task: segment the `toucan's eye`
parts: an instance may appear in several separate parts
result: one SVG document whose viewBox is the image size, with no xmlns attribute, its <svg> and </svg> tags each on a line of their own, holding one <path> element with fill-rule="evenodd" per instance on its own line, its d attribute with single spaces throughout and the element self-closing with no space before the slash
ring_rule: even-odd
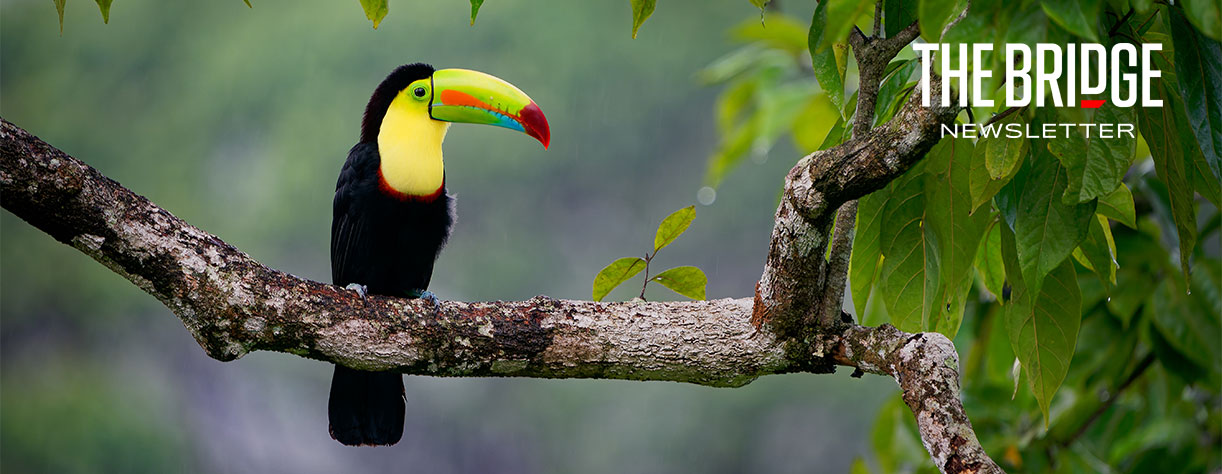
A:
<svg viewBox="0 0 1222 474">
<path fill-rule="evenodd" d="M 424 97 L 426 93 L 426 89 L 422 87 L 416 87 L 413 92 L 416 98 L 422 98 Z"/>
</svg>

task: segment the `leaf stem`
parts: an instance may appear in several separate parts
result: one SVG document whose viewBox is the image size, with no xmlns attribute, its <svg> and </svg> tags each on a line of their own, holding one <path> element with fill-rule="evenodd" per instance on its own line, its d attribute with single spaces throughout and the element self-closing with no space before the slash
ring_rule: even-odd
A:
<svg viewBox="0 0 1222 474">
<path fill-rule="evenodd" d="M 875 9 L 873 25 L 873 37 L 877 39 L 883 39 L 882 23 L 881 22 L 883 10 L 883 0 L 878 0 L 875 5 Z"/>
<path fill-rule="evenodd" d="M 1109 37 L 1115 36 L 1120 27 L 1132 17 L 1135 12 L 1131 7 L 1128 12 L 1122 17 L 1118 19 L 1114 25 L 1109 29 L 1108 34 Z M 1153 18 L 1154 14 L 1149 17 Z M 1140 26 L 1139 28 L 1134 31 L 1140 30 Z M 1148 22 L 1149 18 L 1145 21 Z M 1143 22 L 1144 27 L 1145 22 Z M 1157 11 L 1154 12 L 1157 14 Z"/>
<path fill-rule="evenodd" d="M 1012 107 L 992 116 L 989 120 L 984 123 L 985 126 L 990 125 L 1018 111 L 1027 108 L 1025 107 Z"/>
<path fill-rule="evenodd" d="M 639 297 L 642 301 L 647 301 L 645 297 L 645 292 L 648 284 L 650 280 L 649 269 L 649 265 L 653 257 L 656 256 L 657 251 L 656 249 L 652 256 L 647 252 L 644 257 L 646 267 L 644 271 L 645 277 L 641 290 Z"/>
<path fill-rule="evenodd" d="M 1156 10 L 1133 31 L 1137 32 L 1141 32 L 1144 27 L 1156 16 L 1158 15 L 1158 11 Z"/>
</svg>

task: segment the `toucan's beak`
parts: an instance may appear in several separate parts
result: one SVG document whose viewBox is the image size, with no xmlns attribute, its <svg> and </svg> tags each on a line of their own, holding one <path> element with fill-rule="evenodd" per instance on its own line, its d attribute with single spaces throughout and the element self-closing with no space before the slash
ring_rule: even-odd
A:
<svg viewBox="0 0 1222 474">
<path fill-rule="evenodd" d="M 550 140 L 550 132 L 547 120 L 538 106 L 523 92 L 508 82 L 484 73 L 462 69 L 442 69 L 434 72 L 432 78 L 433 91 L 430 114 L 433 119 L 448 122 L 486 124 L 503 127 L 523 132 L 539 140 L 546 149 Z"/>
</svg>

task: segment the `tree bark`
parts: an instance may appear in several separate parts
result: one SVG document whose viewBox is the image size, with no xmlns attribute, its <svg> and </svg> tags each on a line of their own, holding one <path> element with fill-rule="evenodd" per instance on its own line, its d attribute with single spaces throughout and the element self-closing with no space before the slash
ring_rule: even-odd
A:
<svg viewBox="0 0 1222 474">
<path fill-rule="evenodd" d="M 872 328 L 846 324 L 799 339 L 773 329 L 771 320 L 759 318 L 760 298 L 685 302 L 598 302 L 559 300 L 542 296 L 518 302 L 442 302 L 436 307 L 422 300 L 371 296 L 363 300 L 355 291 L 299 278 L 267 267 L 214 236 L 191 225 L 11 123 L 0 119 L 0 200 L 4 208 L 67 245 L 73 246 L 150 293 L 175 313 L 209 356 L 227 362 L 255 350 L 284 352 L 368 370 L 391 370 L 411 374 L 445 376 L 508 376 L 666 380 L 727 387 L 745 385 L 760 375 L 796 372 L 831 372 L 837 364 L 896 378 L 917 420 L 923 440 L 937 466 L 945 472 L 1001 472 L 980 448 L 958 397 L 958 359 L 951 342 L 937 333 L 907 334 L 888 325 Z M 778 222 L 797 222 L 831 212 L 826 203 L 858 197 L 897 175 L 931 146 L 922 129 L 883 128 L 879 134 L 828 151 L 836 160 L 813 163 L 809 156 L 790 176 L 806 182 L 787 186 L 787 200 L 798 215 L 778 216 Z M 782 291 L 763 301 L 776 308 Z M 795 244 L 781 242 L 782 250 L 792 252 Z M 790 274 L 771 275 L 773 283 Z M 792 191 L 804 188 L 803 200 Z"/>
<path fill-rule="evenodd" d="M 818 324 L 817 313 L 829 275 L 827 253 L 831 228 L 837 210 L 844 203 L 861 197 L 882 187 L 905 172 L 940 140 L 939 127 L 952 122 L 959 111 L 957 106 L 922 106 L 919 86 L 892 120 L 832 148 L 815 152 L 801 159 L 788 173 L 781 202 L 778 208 L 765 269 L 756 289 L 753 321 L 758 325 L 768 325 L 781 336 L 801 339 L 826 329 Z M 941 94 L 941 81 L 933 76 L 931 95 Z"/>
<path fill-rule="evenodd" d="M 915 21 L 892 38 L 882 38 L 880 19 L 883 1 L 876 2 L 876 14 L 873 37 L 866 37 L 856 26 L 851 31 L 850 42 L 859 71 L 859 90 L 851 137 L 862 137 L 873 128 L 877 96 L 888 64 L 902 49 L 919 35 L 919 25 Z M 828 255 L 827 281 L 822 292 L 822 297 L 817 307 L 817 322 L 820 327 L 830 326 L 838 319 L 843 303 L 857 214 L 857 200 L 850 200 L 840 205 L 836 218 Z"/>
</svg>

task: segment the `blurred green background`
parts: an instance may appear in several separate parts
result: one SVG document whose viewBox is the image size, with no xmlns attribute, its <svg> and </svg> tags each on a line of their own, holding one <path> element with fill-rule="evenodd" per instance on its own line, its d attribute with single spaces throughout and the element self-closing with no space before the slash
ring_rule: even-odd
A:
<svg viewBox="0 0 1222 474">
<path fill-rule="evenodd" d="M 588 299 L 594 273 L 613 259 L 649 251 L 654 227 L 668 212 L 695 202 L 707 158 L 718 140 L 712 112 L 717 89 L 699 85 L 695 72 L 732 48 L 726 30 L 760 16 L 745 0 L 705 1 L 699 9 L 664 2 L 632 41 L 628 2 L 488 1 L 472 28 L 467 2 L 392 1 L 390 14 L 375 32 L 356 1 L 303 3 L 284 0 L 185 2 L 119 0 L 105 26 L 92 2 L 69 3 L 61 36 L 51 1 L 7 0 L 0 5 L 0 115 L 274 268 L 323 282 L 329 278 L 328 245 L 333 186 L 371 90 L 393 67 L 408 62 L 477 69 L 506 79 L 532 95 L 552 123 L 552 147 L 545 151 L 530 138 L 491 127 L 454 126 L 446 143 L 448 184 L 458 196 L 458 224 L 436 267 L 431 290 L 446 300 L 526 299 L 535 295 Z M 355 472 L 378 469 L 438 473 L 842 472 L 867 449 L 869 426 L 883 401 L 897 392 L 894 382 L 878 377 L 771 375 L 740 389 L 718 389 L 662 382 L 407 377 L 408 411 L 404 441 L 392 448 L 345 448 L 327 437 L 325 409 L 331 366 L 285 354 L 259 352 L 227 364 L 207 358 L 170 312 L 125 280 L 5 212 L 0 216 L 0 469 L 6 472 Z M 713 204 L 699 207 L 693 227 L 658 259 L 660 265 L 698 265 L 709 274 L 709 298 L 749 296 L 761 271 L 781 180 L 799 153 L 783 142 L 719 187 Z M 632 282 L 611 293 L 609 300 L 630 299 L 638 289 Z M 653 289 L 651 299 L 672 299 L 667 290 Z"/>
</svg>

